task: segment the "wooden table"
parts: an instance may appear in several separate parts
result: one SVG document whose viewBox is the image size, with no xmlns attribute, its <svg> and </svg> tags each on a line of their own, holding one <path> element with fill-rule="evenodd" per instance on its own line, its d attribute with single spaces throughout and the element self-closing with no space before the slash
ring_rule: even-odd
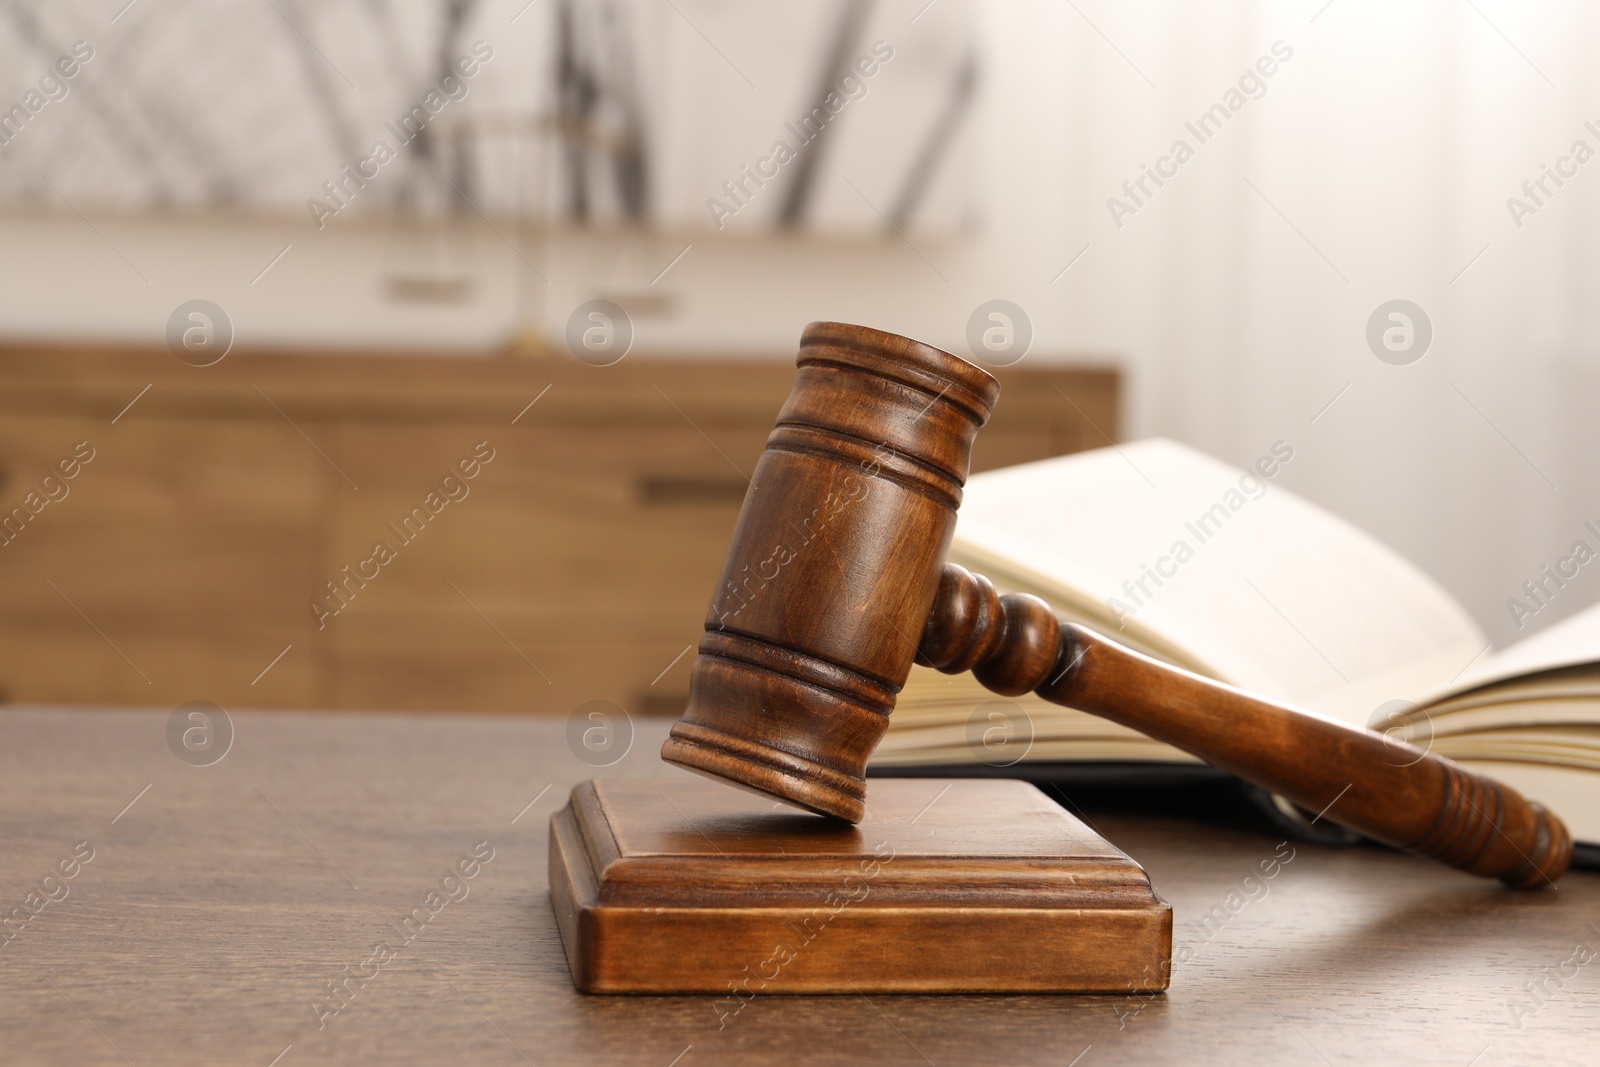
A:
<svg viewBox="0 0 1600 1067">
<path fill-rule="evenodd" d="M 168 749 L 166 711 L 16 710 L 0 714 L 0 912 L 22 907 L 61 860 L 76 875 L 43 885 L 54 896 L 0 951 L 0 1062 L 297 1065 L 313 1063 L 606 1063 L 688 1067 L 706 1063 L 969 1064 L 1254 1063 L 1593 1064 L 1600 1030 L 1600 962 L 1565 965 L 1580 944 L 1599 950 L 1600 876 L 1577 871 L 1552 892 L 1514 893 L 1399 854 L 1298 845 L 1273 879 L 1260 879 L 1259 863 L 1285 853 L 1276 839 L 1171 817 L 1088 813 L 1098 828 L 1145 866 L 1175 910 L 1177 969 L 1166 997 L 758 997 L 721 1030 L 711 997 L 589 997 L 574 992 L 546 895 L 546 822 L 576 782 L 595 776 L 670 776 L 655 754 L 667 724 L 641 721 L 628 756 L 601 770 L 572 755 L 562 720 L 290 713 L 235 713 L 232 748 L 213 766 L 187 766 Z M 328 982 L 373 971 L 374 942 L 394 951 L 332 1016 Z M 443 879 L 483 841 L 494 854 L 470 879 Z M 394 926 L 418 908 L 409 944 Z M 86 840 L 94 858 L 74 865 L 73 846 Z M 1539 1006 L 1524 985 L 1544 981 Z"/>
</svg>

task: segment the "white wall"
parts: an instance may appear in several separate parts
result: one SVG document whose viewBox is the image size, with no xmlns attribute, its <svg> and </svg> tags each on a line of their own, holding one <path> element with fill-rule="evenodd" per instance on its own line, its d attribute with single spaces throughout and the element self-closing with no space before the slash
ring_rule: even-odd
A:
<svg viewBox="0 0 1600 1067">
<path fill-rule="evenodd" d="M 198 296 L 226 307 L 244 342 L 491 349 L 524 321 L 541 321 L 557 339 L 568 310 L 599 292 L 640 291 L 688 243 L 690 250 L 653 289 L 670 292 L 676 313 L 637 321 L 639 351 L 791 351 L 803 323 L 823 317 L 865 322 L 965 352 L 964 323 L 980 301 L 1001 296 L 1024 307 L 1035 325 L 1034 360 L 1069 352 L 1115 354 L 1129 374 L 1128 434 L 1169 434 L 1242 465 L 1283 437 L 1297 448 L 1282 483 L 1352 520 L 1406 554 L 1466 602 L 1498 644 L 1517 636 L 1505 604 L 1521 582 L 1586 534 L 1580 521 L 1600 518 L 1594 422 L 1597 317 L 1586 299 L 1596 281 L 1600 159 L 1588 165 L 1518 229 L 1504 202 L 1580 136 L 1600 150 L 1583 120 L 1600 117 L 1593 65 L 1598 18 L 1579 4 L 1443 3 L 1077 3 L 996 2 L 982 8 L 985 81 L 978 121 L 982 226 L 965 240 L 817 242 L 668 234 L 604 238 L 515 234 L 526 261 L 485 225 L 464 246 L 476 263 L 474 299 L 458 307 L 397 307 L 382 292 L 394 241 L 381 227 L 129 221 L 63 215 L 0 219 L 0 330 L 9 335 L 158 339 L 173 306 Z M 1105 203 L 1279 39 L 1294 49 L 1267 86 L 1136 213 L 1114 226 Z M 1368 314 L 1395 296 L 1417 301 L 1431 317 L 1436 339 L 1423 360 L 1403 368 L 1379 362 L 1363 339 Z M 1600 597 L 1600 566 L 1586 569 L 1524 633 Z M 288 243 L 291 251 L 254 285 L 251 280 Z"/>
</svg>

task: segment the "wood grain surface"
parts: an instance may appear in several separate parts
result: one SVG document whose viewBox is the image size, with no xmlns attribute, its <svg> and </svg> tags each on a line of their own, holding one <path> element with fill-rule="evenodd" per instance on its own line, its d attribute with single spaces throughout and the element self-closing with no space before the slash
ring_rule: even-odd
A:
<svg viewBox="0 0 1600 1067">
<path fill-rule="evenodd" d="M 667 724 L 641 720 L 625 759 L 600 769 L 573 756 L 561 718 L 235 713 L 232 749 L 212 767 L 186 766 L 166 747 L 166 712 L 10 709 L 0 719 L 0 911 L 20 908 L 82 840 L 90 842 L 94 859 L 43 888 L 66 898 L 44 906 L 0 952 L 0 1062 L 24 1064 L 244 1064 L 397 1063 L 699 1065 L 717 1063 L 850 1064 L 1327 1064 L 1591 1064 L 1600 1027 L 1600 960 L 1580 965 L 1581 946 L 1600 947 L 1600 876 L 1575 870 L 1552 892 L 1518 893 L 1415 857 L 1374 849 L 1332 850 L 1195 821 L 1180 810 L 1154 817 L 1085 812 L 1095 828 L 1143 865 L 1175 914 L 1172 988 L 1164 996 L 902 996 L 756 997 L 723 1029 L 712 997 L 593 997 L 574 991 L 546 893 L 547 820 L 582 779 L 673 775 L 655 756 Z M 487 840 L 495 855 L 405 944 L 394 927 L 439 891 L 447 873 Z M 364 972 L 378 941 L 395 952 L 320 1030 L 314 1004 L 332 1004 L 326 983 Z"/>
<path fill-rule="evenodd" d="M 1145 871 L 1031 784 L 1012 780 L 877 779 L 863 824 L 824 820 L 709 778 L 582 782 L 551 821 L 550 892 L 575 984 L 588 993 L 708 993 L 719 1001 L 719 1023 L 736 1017 L 754 996 L 811 993 L 1154 993 L 1166 988 L 1170 973 L 1171 911 L 1152 891 Z"/>
<path fill-rule="evenodd" d="M 664 671 L 696 637 L 752 470 L 794 376 L 792 353 L 754 352 L 712 360 L 694 353 L 637 352 L 610 368 L 572 360 L 234 351 L 214 367 L 192 368 L 163 350 L 0 344 L 0 514 L 19 504 L 79 441 L 96 451 L 59 503 L 50 503 L 0 555 L 0 702 L 175 704 L 198 697 L 233 706 L 526 713 L 536 705 L 563 711 L 594 697 L 677 715 L 687 699 L 690 656 Z M 1060 365 L 1042 353 L 1000 371 L 1008 401 L 976 448 L 974 465 L 988 469 L 1104 445 L 1118 438 L 1118 372 L 1103 366 Z M 411 544 L 390 531 L 482 440 L 496 456 Z M 345 584 L 379 539 L 396 547 L 400 560 L 364 586 Z M 335 606 L 328 581 L 357 595 L 321 629 L 308 601 Z"/>
</svg>

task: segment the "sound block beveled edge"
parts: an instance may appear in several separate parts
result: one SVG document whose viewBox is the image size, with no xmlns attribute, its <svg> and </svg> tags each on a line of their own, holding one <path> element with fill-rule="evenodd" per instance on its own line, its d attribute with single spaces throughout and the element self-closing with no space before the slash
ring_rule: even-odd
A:
<svg viewBox="0 0 1600 1067">
<path fill-rule="evenodd" d="M 1170 972 L 1171 912 L 1137 864 L 1024 782 L 999 780 L 880 779 L 872 782 L 868 822 L 859 828 L 809 815 L 780 814 L 759 799 L 704 779 L 581 782 L 550 824 L 550 897 L 576 988 L 593 993 L 756 995 L 836 993 L 1149 993 L 1166 989 Z"/>
</svg>

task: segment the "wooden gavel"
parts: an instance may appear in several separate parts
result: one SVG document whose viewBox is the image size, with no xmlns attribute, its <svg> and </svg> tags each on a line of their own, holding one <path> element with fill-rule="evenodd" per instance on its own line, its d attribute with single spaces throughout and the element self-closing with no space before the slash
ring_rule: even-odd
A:
<svg viewBox="0 0 1600 1067">
<path fill-rule="evenodd" d="M 865 815 L 865 767 L 915 661 L 955 674 L 970 669 L 986 688 L 1008 697 L 1027 693 L 1117 722 L 1168 743 L 1369 837 L 1520 888 L 1548 884 L 1568 869 L 1572 838 L 1559 818 L 1499 782 L 1407 744 L 1243 692 L 1138 654 L 1078 625 L 1061 625 L 1045 601 L 1025 594 L 998 595 L 990 581 L 946 562 L 974 439 L 998 399 L 999 383 L 966 360 L 905 337 L 853 325 L 821 321 L 803 332 L 796 381 L 757 466 L 708 615 L 693 670 L 689 703 L 661 750 L 666 761 L 811 810 L 856 822 Z"/>
</svg>

